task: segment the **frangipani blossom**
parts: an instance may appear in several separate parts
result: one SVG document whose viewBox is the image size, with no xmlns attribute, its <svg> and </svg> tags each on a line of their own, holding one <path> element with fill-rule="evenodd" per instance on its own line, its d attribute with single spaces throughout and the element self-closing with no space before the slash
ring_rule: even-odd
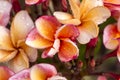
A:
<svg viewBox="0 0 120 80">
<path fill-rule="evenodd" d="M 0 80 L 8 80 L 10 76 L 11 77 L 13 74 L 14 76 L 14 72 L 12 71 L 8 68 L 4 66 L 0 66 Z"/>
<path fill-rule="evenodd" d="M 90 40 L 91 39 L 97 37 L 99 32 L 98 24 L 100 24 L 104 22 L 105 20 L 106 22 L 106 19 L 110 17 L 110 12 L 107 8 L 103 6 L 103 1 L 101 0 L 82 0 L 81 4 L 80 1 L 81 0 L 69 0 L 69 2 L 72 12 L 72 14 L 67 13 L 63 12 L 55 12 L 54 15 L 62 24 L 72 24 L 77 25 L 77 27 L 79 30 L 80 34 L 77 39 L 80 42 L 78 43 L 84 44 L 88 43 Z"/>
<path fill-rule="evenodd" d="M 32 47 L 40 49 L 45 49 L 42 54 L 42 58 L 51 57 L 53 57 L 57 52 L 58 54 L 58 56 L 60 60 L 65 62 L 68 61 L 69 61 L 77 57 L 79 52 L 79 51 L 76 44 L 71 40 L 75 40 L 75 38 L 79 35 L 79 31 L 78 30 L 75 26 L 71 25 L 70 24 L 61 26 L 61 24 L 56 20 L 57 19 L 51 16 L 43 16 L 39 18 L 38 18 L 35 23 L 36 24 L 36 28 L 31 31 L 28 36 L 26 40 L 26 44 L 27 44 Z"/>
<path fill-rule="evenodd" d="M 10 13 L 12 6 L 12 4 L 6 0 L 0 0 L 0 26 L 6 26 L 8 24 L 10 17 Z"/>
<path fill-rule="evenodd" d="M 114 50 L 118 48 L 117 55 L 119 62 L 120 60 L 120 39 L 119 41 L 120 37 L 120 17 L 117 24 L 111 24 L 107 26 L 106 27 L 104 30 L 103 38 L 103 42 L 106 48 L 109 49 Z"/>
<path fill-rule="evenodd" d="M 56 69 L 53 65 L 42 63 L 38 64 L 37 64 L 30 68 L 31 69 L 26 69 L 22 71 L 21 71 L 18 73 L 12 76 L 9 80 L 67 80 L 66 78 L 62 77 L 58 76 L 60 77 L 57 76 L 57 70 Z M 58 77 L 55 79 L 54 78 L 54 77 Z M 51 79 L 52 78 L 54 79 Z"/>
<path fill-rule="evenodd" d="M 31 5 L 44 2 L 47 0 L 25 0 L 25 3 L 29 5 Z"/>
<path fill-rule="evenodd" d="M 37 56 L 37 50 L 26 45 L 25 43 L 25 39 L 30 30 L 34 27 L 34 25 L 31 19 L 26 11 L 21 11 L 17 13 L 13 20 L 9 31 L 8 29 L 4 27 L 0 27 L 0 35 L 1 33 L 0 40 L 0 62 L 7 62 L 7 64 L 13 71 L 17 72 L 21 70 L 29 67 L 29 61 L 32 62 L 36 60 Z"/>
</svg>

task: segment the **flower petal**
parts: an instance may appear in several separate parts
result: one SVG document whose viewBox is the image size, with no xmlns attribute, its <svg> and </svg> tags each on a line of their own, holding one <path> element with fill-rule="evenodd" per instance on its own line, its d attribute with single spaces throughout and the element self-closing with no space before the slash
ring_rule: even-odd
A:
<svg viewBox="0 0 120 80">
<path fill-rule="evenodd" d="M 46 49 L 42 54 L 42 58 L 51 57 L 53 57 L 59 50 L 60 44 L 60 40 L 58 39 L 57 38 L 54 42 L 53 47 Z"/>
<path fill-rule="evenodd" d="M 65 24 L 70 24 L 79 25 L 81 23 L 79 19 L 74 19 L 72 15 L 68 13 L 62 12 L 57 12 L 59 11 L 55 12 L 54 13 L 53 15 L 57 18 L 60 23 Z"/>
<path fill-rule="evenodd" d="M 96 7 L 89 11 L 87 15 L 85 16 L 84 20 L 87 20 L 85 21 L 90 20 L 91 20 L 98 24 L 100 24 L 107 20 L 107 18 L 109 18 L 111 14 L 109 10 L 105 7 L 98 6 L 100 7 Z"/>
<path fill-rule="evenodd" d="M 5 0 L 0 0 L 0 25 L 5 26 L 8 24 L 10 17 L 10 13 L 12 6 L 13 5 L 9 2 Z"/>
<path fill-rule="evenodd" d="M 8 80 L 9 78 L 10 77 L 15 73 L 13 72 L 8 68 L 4 66 L 0 66 L 0 80 Z"/>
<path fill-rule="evenodd" d="M 68 20 L 73 18 L 74 17 L 70 14 L 65 12 L 56 11 L 56 13 L 55 11 L 53 15 L 59 20 Z"/>
<path fill-rule="evenodd" d="M 91 40 L 89 39 L 96 38 L 97 37 L 99 32 L 99 28 L 94 22 L 90 21 L 85 21 L 87 22 L 82 22 L 84 23 L 79 26 L 78 27 L 80 34 L 77 38 L 77 40 L 80 42 L 78 43 L 85 44 L 87 43 Z"/>
<path fill-rule="evenodd" d="M 76 27 L 76 26 L 69 24 L 68 25 L 64 25 L 57 30 L 55 36 L 55 37 L 60 39 L 61 38 L 69 38 L 73 39 L 77 37 L 78 37 L 79 33 L 79 31 Z"/>
<path fill-rule="evenodd" d="M 12 59 L 16 56 L 17 52 L 16 50 L 14 51 L 9 51 L 5 50 L 7 51 L 3 50 L 0 50 L 0 62 L 6 62 Z"/>
<path fill-rule="evenodd" d="M 9 60 L 8 65 L 14 72 L 18 72 L 29 67 L 28 57 L 26 56 L 25 52 L 21 49 L 19 49 L 19 51 L 15 57 L 10 61 Z"/>
<path fill-rule="evenodd" d="M 36 61 L 38 56 L 37 55 L 37 49 L 26 46 L 26 49 L 24 46 L 23 50 L 24 49 L 26 54 L 28 57 L 30 62 L 35 62 Z"/>
<path fill-rule="evenodd" d="M 116 49 L 118 46 L 118 40 L 115 38 L 120 38 L 120 34 L 117 30 L 117 29 L 116 25 L 110 25 L 106 26 L 106 28 L 104 29 L 103 38 L 103 42 L 106 48 L 111 49 Z"/>
<path fill-rule="evenodd" d="M 52 76 L 57 74 L 56 68 L 52 65 L 48 64 L 41 63 L 41 64 L 36 65 L 31 68 L 31 70 L 30 74 L 31 80 L 47 80 L 47 78 L 52 77 Z"/>
<path fill-rule="evenodd" d="M 56 49 L 52 48 L 47 48 L 49 49 L 45 49 L 42 54 L 41 56 L 42 58 L 53 57 L 58 51 Z"/>
<path fill-rule="evenodd" d="M 82 0 L 81 4 L 80 5 L 80 15 L 83 17 L 87 14 L 90 9 L 91 11 L 91 9 L 96 7 L 99 6 L 103 6 L 103 1 L 101 0 Z"/>
<path fill-rule="evenodd" d="M 27 37 L 26 42 L 26 44 L 32 47 L 41 49 L 46 48 L 47 48 L 53 45 L 53 42 L 43 38 L 37 31 L 36 29 L 33 29 L 29 34 Z"/>
<path fill-rule="evenodd" d="M 27 12 L 28 11 L 21 11 L 17 13 L 12 23 L 11 30 L 11 34 L 12 40 L 14 44 L 15 46 L 19 40 L 25 40 L 25 39 L 27 35 L 34 26 L 33 22 Z"/>
<path fill-rule="evenodd" d="M 7 50 L 14 50 L 12 42 L 10 37 L 10 33 L 8 29 L 4 27 L 0 26 L 0 49 Z"/>
<path fill-rule="evenodd" d="M 119 12 L 120 8 L 120 4 L 115 4 L 109 3 L 105 3 L 103 4 L 111 10 L 118 10 Z"/>
<path fill-rule="evenodd" d="M 120 33 L 120 16 L 117 23 L 117 28 Z"/>
<path fill-rule="evenodd" d="M 31 80 L 30 77 L 30 70 L 28 69 L 24 69 L 26 70 L 23 70 L 17 73 L 8 79 L 11 80 Z"/>
<path fill-rule="evenodd" d="M 30 62 L 32 62 L 36 61 L 37 57 L 37 49 L 27 46 L 24 42 L 20 43 L 20 46 L 18 46 L 22 48 L 29 59 Z"/>
<path fill-rule="evenodd" d="M 54 35 L 58 27 L 59 29 L 60 25 L 60 24 L 57 20 L 57 19 L 51 16 L 43 16 L 39 18 L 38 18 L 35 23 L 39 34 L 46 39 L 53 41 L 54 39 Z"/>
<path fill-rule="evenodd" d="M 120 1 L 118 0 L 104 0 L 105 3 L 109 3 L 116 4 L 120 4 Z"/>
<path fill-rule="evenodd" d="M 29 5 L 32 5 L 37 3 L 41 1 L 44 1 L 42 0 L 25 0 L 25 3 Z"/>
<path fill-rule="evenodd" d="M 70 5 L 74 18 L 79 19 L 80 19 L 80 12 L 79 8 L 80 8 L 78 4 L 81 3 L 75 0 L 69 0 Z"/>
<path fill-rule="evenodd" d="M 79 54 L 79 50 L 75 43 L 74 43 L 69 39 L 62 39 L 60 44 L 60 48 L 59 51 L 58 56 L 61 61 L 66 62 L 71 60 L 77 58 Z"/>
</svg>

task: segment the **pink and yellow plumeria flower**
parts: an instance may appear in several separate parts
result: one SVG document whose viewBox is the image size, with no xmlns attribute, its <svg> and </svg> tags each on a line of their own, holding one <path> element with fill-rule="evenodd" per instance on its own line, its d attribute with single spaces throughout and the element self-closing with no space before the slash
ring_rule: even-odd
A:
<svg viewBox="0 0 120 80">
<path fill-rule="evenodd" d="M 45 0 L 25 0 L 25 3 L 29 5 L 31 5 L 41 3 L 47 1 Z"/>
<path fill-rule="evenodd" d="M 14 76 L 14 72 L 12 71 L 8 68 L 4 66 L 0 66 L 0 80 L 8 80 L 10 76 L 11 77 L 13 74 Z"/>
<path fill-rule="evenodd" d="M 117 24 L 111 24 L 107 26 L 104 30 L 103 38 L 103 42 L 106 48 L 109 49 L 114 50 L 118 48 L 117 55 L 119 62 L 120 60 L 120 45 L 119 41 L 120 35 L 120 17 Z"/>
<path fill-rule="evenodd" d="M 38 64 L 37 64 L 30 68 L 31 69 L 26 69 L 22 71 L 20 71 L 20 72 L 16 74 L 9 78 L 11 79 L 8 80 L 67 80 L 67 79 L 63 77 L 57 76 L 57 70 L 56 69 L 53 65 L 42 63 Z"/>
<path fill-rule="evenodd" d="M 103 1 L 101 0 L 82 0 L 81 4 L 80 1 L 81 0 L 69 0 L 69 3 L 72 11 L 72 15 L 68 13 L 62 12 L 55 12 L 54 15 L 61 23 L 66 24 L 72 24 L 77 25 L 77 27 L 79 30 L 80 34 L 77 39 L 80 42 L 78 43 L 84 44 L 88 43 L 90 40 L 91 39 L 97 37 L 99 32 L 98 24 L 100 24 L 105 21 L 106 21 L 107 18 L 110 17 L 110 12 L 107 8 L 103 6 Z"/>
<path fill-rule="evenodd" d="M 10 17 L 10 13 L 12 6 L 12 4 L 6 0 L 0 0 L 0 25 L 2 26 L 6 26 L 8 24 Z"/>
<path fill-rule="evenodd" d="M 34 27 L 34 25 L 31 19 L 26 11 L 21 11 L 17 13 L 13 20 L 9 31 L 8 29 L 4 27 L 0 27 L 0 35 L 1 33 L 0 40 L 0 62 L 7 62 L 7 65 L 16 72 L 29 67 L 29 61 L 32 62 L 36 60 L 37 56 L 37 50 L 26 45 L 25 43 L 25 39 L 30 30 Z"/>
<path fill-rule="evenodd" d="M 45 50 L 42 54 L 42 58 L 50 57 L 54 57 L 52 56 L 55 55 L 58 51 L 58 56 L 62 62 L 63 60 L 64 62 L 69 61 L 77 57 L 79 52 L 79 51 L 76 45 L 72 40 L 74 40 L 79 34 L 79 33 L 78 29 L 74 26 L 69 24 L 70 25 L 65 25 L 61 26 L 61 24 L 56 20 L 57 19 L 51 16 L 43 16 L 39 18 L 38 18 L 35 23 L 36 24 L 36 28 L 31 31 L 28 36 L 26 40 L 26 44 L 27 44 L 32 47 L 40 49 L 45 49 Z"/>
</svg>

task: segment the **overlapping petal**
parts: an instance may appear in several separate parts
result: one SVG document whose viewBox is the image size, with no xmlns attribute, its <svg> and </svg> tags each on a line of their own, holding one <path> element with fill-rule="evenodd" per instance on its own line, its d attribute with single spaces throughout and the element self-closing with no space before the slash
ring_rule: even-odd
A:
<svg viewBox="0 0 120 80">
<path fill-rule="evenodd" d="M 48 47 L 44 52 L 43 50 L 42 57 L 42 58 L 51 57 L 53 57 L 58 51 L 59 53 L 60 41 L 59 39 L 56 39 L 53 44 L 53 47 L 52 45 L 49 49 Z"/>
<path fill-rule="evenodd" d="M 58 53 L 59 59 L 64 62 L 70 61 L 71 60 L 77 58 L 79 54 L 79 50 L 76 44 L 74 43 L 69 39 L 62 39 L 60 45 L 61 45 Z"/>
<path fill-rule="evenodd" d="M 73 18 L 74 17 L 70 14 L 65 12 L 56 11 L 56 13 L 55 11 L 53 15 L 59 20 L 68 20 Z"/>
<path fill-rule="evenodd" d="M 37 49 L 30 47 L 23 42 L 24 43 L 21 43 L 19 47 L 22 47 L 20 48 L 24 49 L 25 54 L 26 54 L 29 59 L 30 62 L 32 62 L 36 61 L 37 57 Z"/>
<path fill-rule="evenodd" d="M 77 50 L 76 47 L 77 48 L 75 44 L 70 39 L 75 40 L 75 39 L 79 34 L 79 30 L 76 28 L 77 27 L 71 24 L 69 24 L 61 26 L 61 24 L 56 20 L 57 19 L 51 16 L 43 16 L 39 18 L 38 18 L 35 23 L 36 24 L 36 28 L 32 29 L 28 35 L 26 40 L 26 44 L 27 44 L 32 47 L 40 49 L 44 49 L 45 47 L 45 49 L 42 54 L 42 58 L 51 57 L 52 57 L 58 52 L 59 54 L 60 48 L 60 47 L 64 47 L 65 46 L 61 46 L 61 41 L 62 39 L 66 39 L 66 38 L 70 40 L 70 43 L 75 45 L 72 46 L 75 47 L 75 49 L 76 53 L 72 53 L 77 57 L 77 53 L 78 54 L 76 50 Z M 66 62 L 68 59 L 68 61 L 73 59 L 74 55 L 70 55 L 69 59 L 67 58 L 66 57 Z"/>
<path fill-rule="evenodd" d="M 32 47 L 41 49 L 46 48 L 47 48 L 53 45 L 53 42 L 44 38 L 40 35 L 36 29 L 33 29 L 29 34 L 27 37 L 26 42 L 26 44 Z"/>
<path fill-rule="evenodd" d="M 103 42 L 106 48 L 111 49 L 116 49 L 117 48 L 119 44 L 117 38 L 119 38 L 120 36 L 120 34 L 117 29 L 116 25 L 108 25 L 104 30 L 103 38 Z"/>
<path fill-rule="evenodd" d="M 30 73 L 31 80 L 47 80 L 47 78 L 52 77 L 52 76 L 57 74 L 56 68 L 52 65 L 48 64 L 41 64 L 43 63 L 36 65 L 31 68 L 31 72 Z"/>
<path fill-rule="evenodd" d="M 13 76 L 8 79 L 10 80 L 31 80 L 30 77 L 30 70 L 28 69 L 24 69 L 26 70 L 23 70 L 19 72 Z"/>
<path fill-rule="evenodd" d="M 93 8 L 97 7 L 98 6 L 103 6 L 103 1 L 101 0 L 82 0 L 81 4 L 80 5 L 80 13 L 81 17 L 84 17 L 88 12 L 90 10 Z"/>
<path fill-rule="evenodd" d="M 80 14 L 79 5 L 77 4 L 81 3 L 75 0 L 69 0 L 70 5 L 74 18 L 79 19 L 80 19 Z"/>
<path fill-rule="evenodd" d="M 27 12 L 28 11 L 20 11 L 20 12 L 16 14 L 16 17 L 15 15 L 13 22 L 12 20 L 11 31 L 11 37 L 14 45 L 16 45 L 19 40 L 25 40 L 25 39 L 27 35 L 34 26 L 34 25 L 31 18 L 30 17 Z"/>
<path fill-rule="evenodd" d="M 56 11 L 56 13 L 55 11 L 53 15 L 57 18 L 60 23 L 65 24 L 70 24 L 79 25 L 81 23 L 79 19 L 74 19 L 72 15 L 68 13 Z"/>
<path fill-rule="evenodd" d="M 110 13 L 109 9 L 105 8 L 107 7 L 100 6 L 98 7 L 96 7 L 92 9 L 88 12 L 88 15 L 87 13 L 84 19 L 83 17 L 83 21 L 86 20 L 86 21 L 91 20 L 97 24 L 100 24 L 104 22 L 105 20 L 106 22 L 106 19 L 110 17 L 111 13 Z"/>
<path fill-rule="evenodd" d="M 91 39 L 97 37 L 99 32 L 99 29 L 97 25 L 102 23 L 108 19 L 106 18 L 109 18 L 111 14 L 110 15 L 110 11 L 107 8 L 103 6 L 103 1 L 101 0 L 82 0 L 80 4 L 80 1 L 78 0 L 69 0 L 69 3 L 73 14 L 72 15 L 67 13 L 59 12 L 55 12 L 54 15 L 59 21 L 60 23 L 65 24 L 72 24 L 77 26 L 75 27 L 78 27 L 80 34 L 77 39 L 80 43 L 85 44 L 89 42 L 90 40 Z M 62 18 L 64 14 L 65 18 Z M 73 17 L 73 18 L 71 17 L 74 16 Z"/>
<path fill-rule="evenodd" d="M 0 66 L 0 80 L 8 80 L 10 76 L 11 77 L 13 74 L 14 76 L 14 72 L 12 71 L 8 68 L 4 66 Z"/>
<path fill-rule="evenodd" d="M 16 56 L 17 57 L 15 57 L 11 60 L 8 62 L 8 66 L 14 71 L 17 72 L 24 69 L 29 68 L 29 63 L 28 58 L 25 53 L 22 49 L 19 49 L 19 51 Z"/>
<path fill-rule="evenodd" d="M 4 27 L 1 27 L 0 25 L 0 36 L 1 34 L 0 38 L 1 36 L 0 41 L 0 49 L 7 50 L 14 50 L 12 42 L 10 37 L 10 33 L 8 29 Z"/>
<path fill-rule="evenodd" d="M 10 12 L 12 7 L 11 3 L 6 0 L 0 0 L 0 25 L 5 26 L 8 24 L 10 17 Z"/>
<path fill-rule="evenodd" d="M 60 26 L 60 24 L 57 20 L 57 19 L 51 16 L 43 16 L 39 18 L 38 18 L 35 23 L 39 34 L 44 38 L 52 41 L 54 40 L 54 36 L 55 32 Z"/>
<path fill-rule="evenodd" d="M 6 62 L 10 60 L 16 56 L 17 52 L 16 50 L 12 51 L 2 50 L 0 50 L 0 62 Z"/>
<path fill-rule="evenodd" d="M 64 25 L 56 31 L 55 37 L 60 39 L 61 38 L 68 38 L 73 39 L 77 37 L 78 37 L 79 33 L 79 31 L 76 26 L 69 24 L 65 25 Z"/>
<path fill-rule="evenodd" d="M 39 64 L 37 64 L 28 69 L 23 70 L 17 73 L 16 74 L 9 78 L 9 80 L 49 80 L 50 78 L 50 80 L 55 77 L 56 79 L 54 80 L 59 79 L 67 80 L 65 78 L 60 76 L 56 76 L 57 72 L 56 68 L 52 65 L 51 64 L 41 63 Z"/>
<path fill-rule="evenodd" d="M 65 24 L 70 24 L 79 25 L 81 23 L 79 19 L 74 19 L 72 15 L 68 13 L 62 12 L 56 12 L 58 11 L 54 12 L 54 14 L 53 15 L 57 18 L 60 23 Z"/>
<path fill-rule="evenodd" d="M 30 47 L 29 46 L 25 44 L 25 40 L 28 34 L 34 26 L 34 25 L 30 17 L 26 11 L 22 11 L 18 12 L 12 22 L 12 24 L 10 28 L 10 32 L 7 28 L 3 27 L 0 27 L 1 38 L 0 39 L 0 62 L 7 62 L 7 64 L 13 71 L 17 72 L 24 69 L 29 67 L 29 61 L 32 62 L 36 60 L 37 58 L 37 49 Z"/>
<path fill-rule="evenodd" d="M 99 31 L 99 27 L 93 22 L 91 21 L 87 21 L 85 22 L 79 26 L 78 27 L 80 34 L 77 39 L 79 42 L 79 43 L 84 44 L 88 43 L 90 40 L 91 39 L 98 36 Z"/>
</svg>

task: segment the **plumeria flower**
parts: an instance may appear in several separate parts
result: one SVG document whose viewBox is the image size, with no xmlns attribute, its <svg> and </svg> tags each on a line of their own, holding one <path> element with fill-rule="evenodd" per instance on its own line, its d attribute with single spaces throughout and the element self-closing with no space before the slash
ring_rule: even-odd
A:
<svg viewBox="0 0 120 80">
<path fill-rule="evenodd" d="M 0 25 L 2 26 L 6 26 L 8 24 L 10 17 L 10 13 L 12 6 L 12 4 L 6 0 L 0 0 Z"/>
<path fill-rule="evenodd" d="M 29 69 L 27 69 L 23 70 L 9 78 L 9 80 L 67 80 L 67 79 L 61 76 L 57 76 L 57 72 L 56 68 L 52 65 L 51 64 L 39 63 L 41 64 L 37 64 L 35 65 Z"/>
<path fill-rule="evenodd" d="M 8 80 L 10 76 L 11 77 L 13 74 L 14 76 L 14 72 L 8 68 L 4 66 L 0 66 L 0 80 Z"/>
<path fill-rule="evenodd" d="M 114 50 L 118 48 L 117 55 L 118 60 L 120 61 L 120 39 L 119 41 L 120 37 L 120 17 L 117 24 L 111 24 L 105 27 L 103 37 L 103 42 L 106 48 L 109 49 Z"/>
<path fill-rule="evenodd" d="M 79 35 L 79 31 L 78 30 L 75 26 L 71 25 L 70 24 L 61 26 L 61 24 L 56 20 L 57 19 L 51 16 L 43 16 L 39 18 L 35 21 L 36 27 L 37 28 L 35 28 L 31 31 L 27 37 L 26 41 L 26 45 L 27 44 L 32 47 L 40 49 L 45 49 L 42 54 L 42 58 L 51 57 L 53 57 L 58 51 L 58 56 L 60 60 L 65 62 L 68 61 L 69 61 L 76 58 L 78 55 L 79 50 L 78 49 L 76 45 L 72 40 L 76 40 L 74 39 Z"/>
<path fill-rule="evenodd" d="M 79 30 L 80 34 L 77 39 L 80 42 L 78 43 L 85 44 L 87 43 L 91 40 L 89 39 L 96 38 L 98 35 L 99 31 L 98 24 L 100 24 L 104 22 L 105 20 L 106 22 L 106 19 L 110 17 L 110 12 L 108 8 L 107 10 L 107 8 L 103 6 L 103 1 L 101 0 L 82 0 L 81 4 L 80 1 L 81 0 L 69 0 L 69 2 L 72 12 L 72 14 L 67 13 L 63 12 L 55 12 L 54 15 L 62 24 L 72 24 L 77 25 L 77 27 Z"/>
<path fill-rule="evenodd" d="M 38 4 L 38 3 L 42 3 L 48 0 L 25 0 L 25 3 L 29 5 Z"/>
<path fill-rule="evenodd" d="M 30 30 L 34 27 L 34 25 L 31 19 L 26 11 L 21 11 L 17 13 L 13 20 L 9 31 L 8 29 L 4 27 L 0 27 L 0 35 L 1 33 L 0 40 L 0 62 L 7 62 L 7 64 L 13 71 L 17 72 L 21 70 L 29 67 L 29 61 L 32 62 L 36 60 L 37 56 L 37 50 L 26 45 L 25 43 L 25 39 Z"/>
</svg>

